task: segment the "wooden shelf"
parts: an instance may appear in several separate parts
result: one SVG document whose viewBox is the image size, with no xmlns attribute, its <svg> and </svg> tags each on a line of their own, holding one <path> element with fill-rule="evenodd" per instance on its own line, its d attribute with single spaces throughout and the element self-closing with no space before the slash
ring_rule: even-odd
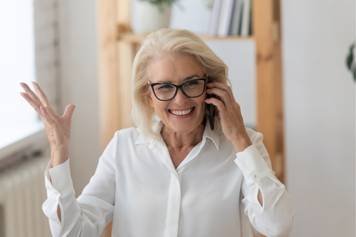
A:
<svg viewBox="0 0 356 237">
<path fill-rule="evenodd" d="M 116 27 L 117 35 L 116 39 L 120 42 L 123 42 L 135 44 L 140 44 L 148 34 L 138 34 L 133 32 L 132 29 L 129 24 L 122 23 L 118 23 Z M 204 35 L 198 35 L 204 40 L 210 40 L 235 41 L 255 41 L 255 37 L 253 36 L 244 36 L 230 35 L 226 36 Z"/>
<path fill-rule="evenodd" d="M 124 33 L 123 33 L 119 33 L 117 39 L 118 41 L 123 42 L 138 44 L 140 44 L 144 39 L 147 34 Z M 204 35 L 200 35 L 201 38 L 205 40 L 214 40 L 233 41 L 253 41 L 255 40 L 253 36 L 244 37 L 240 36 L 222 36 Z"/>
</svg>

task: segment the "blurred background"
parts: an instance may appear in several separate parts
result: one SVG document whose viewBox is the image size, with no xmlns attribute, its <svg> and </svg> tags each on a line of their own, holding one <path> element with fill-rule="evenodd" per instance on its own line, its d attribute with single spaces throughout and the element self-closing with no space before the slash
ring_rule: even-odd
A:
<svg viewBox="0 0 356 237">
<path fill-rule="evenodd" d="M 17 0 L 0 2 L 0 76 L 1 80 L 0 95 L 0 236 L 10 237 L 33 236 L 49 236 L 47 221 L 41 211 L 41 205 L 45 198 L 43 172 L 49 159 L 48 147 L 40 120 L 21 97 L 19 82 L 38 81 L 46 92 L 53 106 L 61 113 L 68 102 L 76 105 L 72 127 L 70 161 L 75 190 L 79 194 L 94 172 L 99 157 L 108 140 L 116 129 L 131 126 L 127 112 L 130 108 L 129 89 L 131 63 L 135 53 L 146 33 L 160 27 L 184 28 L 199 34 L 207 43 L 229 66 L 229 75 L 236 99 L 240 103 L 246 124 L 264 133 L 275 171 L 286 185 L 293 199 L 296 215 L 291 237 L 310 236 L 356 236 L 355 204 L 356 110 L 356 63 L 352 61 L 353 44 L 356 38 L 356 2 L 352 0 L 311 0 L 288 1 L 266 0 L 177 0 L 157 11 L 164 15 L 154 21 L 158 7 L 153 4 L 153 12 L 149 10 L 151 2 L 138 0 L 110 0 L 103 1 L 85 0 Z M 166 20 L 166 25 L 156 25 Z"/>
</svg>

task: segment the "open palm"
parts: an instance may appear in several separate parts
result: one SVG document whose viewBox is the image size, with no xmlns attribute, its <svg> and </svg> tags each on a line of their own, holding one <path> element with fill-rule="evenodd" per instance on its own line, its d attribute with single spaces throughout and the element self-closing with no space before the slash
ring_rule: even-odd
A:
<svg viewBox="0 0 356 237">
<path fill-rule="evenodd" d="M 20 83 L 25 92 L 21 92 L 21 94 L 26 100 L 35 110 L 39 115 L 44 124 L 48 140 L 51 148 L 52 158 L 53 163 L 56 164 L 62 163 L 64 160 L 68 159 L 68 150 L 70 136 L 72 116 L 75 108 L 75 106 L 71 104 L 67 105 L 63 114 L 61 115 L 57 114 L 53 109 L 49 103 L 47 97 L 43 91 L 37 83 L 33 81 L 33 90 L 25 83 Z"/>
</svg>

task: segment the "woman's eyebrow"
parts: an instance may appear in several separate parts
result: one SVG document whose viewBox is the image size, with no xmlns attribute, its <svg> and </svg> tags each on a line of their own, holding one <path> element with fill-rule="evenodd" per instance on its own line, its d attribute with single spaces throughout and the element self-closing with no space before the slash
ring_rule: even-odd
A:
<svg viewBox="0 0 356 237">
<path fill-rule="evenodd" d="M 190 76 L 189 76 L 183 79 L 183 82 L 194 78 L 198 78 L 202 77 L 202 76 L 195 74 Z M 158 81 L 155 83 L 169 83 L 173 84 L 171 83 L 175 84 L 171 81 L 167 80 L 161 80 L 163 81 Z"/>
<path fill-rule="evenodd" d="M 183 82 L 184 81 L 185 81 L 195 78 L 199 78 L 202 76 L 198 75 L 194 74 L 196 75 L 192 75 L 188 77 L 184 78 Z"/>
</svg>

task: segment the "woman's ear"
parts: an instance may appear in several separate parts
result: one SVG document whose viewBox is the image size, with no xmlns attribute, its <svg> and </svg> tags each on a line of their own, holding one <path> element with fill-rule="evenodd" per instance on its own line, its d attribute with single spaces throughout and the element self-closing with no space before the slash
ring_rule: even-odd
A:
<svg viewBox="0 0 356 237">
<path fill-rule="evenodd" d="M 154 108 L 152 95 L 151 94 L 149 90 L 146 95 L 146 101 L 149 106 L 153 109 Z"/>
<path fill-rule="evenodd" d="M 143 89 L 142 95 L 145 99 L 145 103 L 152 108 L 153 108 L 153 103 L 152 94 L 150 89 L 148 85 L 144 90 Z"/>
</svg>

